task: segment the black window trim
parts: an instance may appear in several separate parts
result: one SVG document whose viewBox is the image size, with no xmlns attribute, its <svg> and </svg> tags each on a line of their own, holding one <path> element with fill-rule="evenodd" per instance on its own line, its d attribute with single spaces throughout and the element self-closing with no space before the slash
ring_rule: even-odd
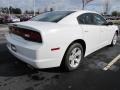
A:
<svg viewBox="0 0 120 90">
<path fill-rule="evenodd" d="M 101 15 L 96 13 L 92 13 L 102 17 L 106 22 L 107 23 L 106 19 Z M 94 24 L 97 26 L 107 26 L 103 24 L 102 25 L 98 24 L 100 25 Z"/>
<path fill-rule="evenodd" d="M 83 25 L 90 25 L 101 26 L 105 26 L 107 25 L 102 25 L 90 24 L 83 24 L 79 22 L 79 20 L 80 16 L 84 15 L 85 14 L 95 14 L 101 16 L 106 22 L 107 23 L 106 19 L 103 17 L 102 16 L 102 15 L 95 13 L 88 12 L 86 13 L 80 14 L 82 15 L 77 16 L 77 20 L 78 24 Z"/>
<path fill-rule="evenodd" d="M 88 13 L 84 13 L 78 16 L 77 15 L 77 20 L 78 24 L 83 25 L 95 25 L 93 24 L 84 24 L 79 22 L 79 18 L 83 15 L 88 14 L 94 14 L 92 13 L 86 12 Z"/>
</svg>

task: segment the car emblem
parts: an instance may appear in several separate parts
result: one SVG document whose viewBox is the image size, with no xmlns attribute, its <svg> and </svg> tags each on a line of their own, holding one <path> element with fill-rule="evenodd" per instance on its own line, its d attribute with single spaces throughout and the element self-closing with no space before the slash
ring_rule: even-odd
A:
<svg viewBox="0 0 120 90">
<path fill-rule="evenodd" d="M 31 36 L 28 34 L 23 35 L 28 38 Z"/>
</svg>

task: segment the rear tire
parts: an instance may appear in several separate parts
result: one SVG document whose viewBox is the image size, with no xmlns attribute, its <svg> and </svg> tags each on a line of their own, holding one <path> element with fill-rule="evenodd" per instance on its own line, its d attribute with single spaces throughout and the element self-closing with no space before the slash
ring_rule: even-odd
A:
<svg viewBox="0 0 120 90">
<path fill-rule="evenodd" d="M 67 71 L 72 71 L 78 68 L 82 59 L 83 59 L 83 49 L 82 45 L 78 43 L 75 43 L 71 45 L 67 50 L 65 54 L 63 59 L 62 64 L 63 69 L 65 69 Z"/>
</svg>

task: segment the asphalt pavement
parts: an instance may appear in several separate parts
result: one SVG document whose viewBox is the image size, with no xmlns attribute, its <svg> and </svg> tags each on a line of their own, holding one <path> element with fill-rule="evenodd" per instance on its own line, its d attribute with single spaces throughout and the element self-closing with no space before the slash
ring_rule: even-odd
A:
<svg viewBox="0 0 120 90">
<path fill-rule="evenodd" d="M 65 72 L 59 68 L 45 69 L 40 70 L 32 68 L 31 68 L 26 64 L 23 62 L 22 62 L 9 53 L 8 49 L 6 47 L 6 41 L 4 38 L 0 40 L 1 44 L 0 42 L 0 90 L 120 90 L 120 60 L 117 61 L 109 70 L 105 71 L 103 69 L 107 64 L 113 60 L 116 56 L 120 54 L 120 38 L 116 46 L 112 47 L 105 47 L 86 57 L 77 70 L 72 72 Z M 1 28 L 6 30 L 2 30 L 4 34 L 8 32 L 8 31 L 6 28 L 6 27 Z M 2 41 L 3 39 L 3 43 Z"/>
</svg>

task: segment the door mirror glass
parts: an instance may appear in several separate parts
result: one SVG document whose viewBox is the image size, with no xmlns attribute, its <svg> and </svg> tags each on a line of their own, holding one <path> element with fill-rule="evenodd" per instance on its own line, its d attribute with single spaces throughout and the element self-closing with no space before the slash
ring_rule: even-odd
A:
<svg viewBox="0 0 120 90">
<path fill-rule="evenodd" d="M 107 24 L 109 25 L 113 25 L 113 22 L 108 22 Z"/>
<path fill-rule="evenodd" d="M 107 23 L 102 24 L 104 25 L 113 25 L 113 23 L 111 22 L 107 22 Z"/>
<path fill-rule="evenodd" d="M 108 23 L 104 23 L 103 25 L 113 25 L 113 22 L 106 22 Z"/>
</svg>

